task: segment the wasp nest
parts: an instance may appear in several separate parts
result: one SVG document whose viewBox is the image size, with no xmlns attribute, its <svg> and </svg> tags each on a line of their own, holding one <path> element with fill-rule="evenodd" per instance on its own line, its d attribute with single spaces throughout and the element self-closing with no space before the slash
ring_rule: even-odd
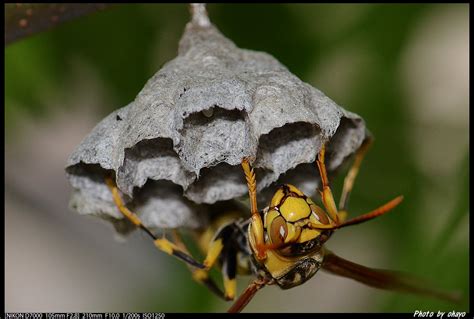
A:
<svg viewBox="0 0 474 319">
<path fill-rule="evenodd" d="M 199 227 L 205 223 L 209 204 L 242 197 L 248 193 L 240 163 L 243 157 L 251 157 L 257 173 L 259 200 L 267 201 L 270 187 L 274 182 L 292 182 L 310 195 L 314 194 L 319 174 L 314 162 L 324 140 L 329 140 L 327 164 L 329 171 L 333 171 L 360 146 L 366 135 L 365 124 L 359 116 L 343 109 L 317 89 L 303 82 L 269 54 L 239 48 L 205 18 L 192 20 L 187 26 L 180 42 L 178 56 L 166 64 L 149 80 L 133 102 L 111 114 L 101 121 L 76 149 L 68 161 L 67 176 L 74 189 L 70 205 L 80 213 L 96 215 L 113 221 L 119 231 L 125 231 L 123 217 L 113 203 L 111 194 L 104 181 L 104 176 L 111 173 L 115 175 L 118 187 L 129 207 L 141 217 L 145 225 L 151 228 Z"/>
</svg>

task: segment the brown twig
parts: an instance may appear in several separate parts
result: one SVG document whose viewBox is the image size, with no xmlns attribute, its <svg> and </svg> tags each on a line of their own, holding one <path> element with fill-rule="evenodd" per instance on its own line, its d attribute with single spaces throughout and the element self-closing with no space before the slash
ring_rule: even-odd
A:
<svg viewBox="0 0 474 319">
<path fill-rule="evenodd" d="M 96 11 L 112 6 L 109 4 L 98 3 L 94 4 L 64 4 L 60 3 L 44 4 L 37 4 L 18 3 L 14 4 L 5 4 L 5 45 L 29 36 L 54 27 L 62 23 Z"/>
</svg>

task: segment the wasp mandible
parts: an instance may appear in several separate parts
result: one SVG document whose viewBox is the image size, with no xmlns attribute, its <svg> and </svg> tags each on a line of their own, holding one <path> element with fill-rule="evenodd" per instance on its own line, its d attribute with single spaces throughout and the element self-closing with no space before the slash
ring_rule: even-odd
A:
<svg viewBox="0 0 474 319">
<path fill-rule="evenodd" d="M 324 244 L 338 229 L 365 222 L 388 212 L 402 202 L 404 196 L 399 196 L 383 205 L 363 215 L 347 220 L 348 213 L 347 209 L 349 196 L 351 192 L 363 158 L 372 143 L 372 138 L 367 138 L 355 154 L 355 159 L 344 180 L 342 193 L 337 207 L 330 187 L 325 164 L 325 156 L 326 148 L 324 142 L 316 160 L 321 182 L 319 192 L 324 209 L 293 185 L 287 184 L 279 186 L 273 196 L 269 205 L 260 211 L 257 207 L 257 198 L 256 175 L 248 158 L 244 158 L 241 164 L 248 187 L 251 218 L 246 217 L 243 209 L 237 206 L 225 208 L 227 212 L 220 211 L 207 229 L 196 233 L 199 245 L 206 255 L 203 263 L 196 261 L 190 254 L 177 231 L 173 231 L 173 240 L 157 236 L 141 222 L 140 218 L 125 206 L 114 180 L 109 177 L 105 180 L 112 193 L 114 201 L 121 213 L 136 226 L 140 228 L 150 236 L 158 249 L 187 263 L 195 280 L 203 284 L 218 296 L 227 301 L 236 300 L 236 275 L 253 275 L 257 278 L 252 281 L 227 312 L 240 312 L 260 289 L 267 285 L 276 285 L 285 290 L 302 284 L 312 277 L 321 269 L 337 275 L 353 279 L 376 288 L 422 294 L 438 298 L 456 301 L 456 296 L 431 287 L 407 274 L 392 271 L 370 268 L 343 259 L 324 247 Z M 208 273 L 213 266 L 217 266 L 223 274 L 223 290 L 210 278 Z M 222 205 L 217 205 L 214 209 L 218 210 L 223 209 Z"/>
</svg>

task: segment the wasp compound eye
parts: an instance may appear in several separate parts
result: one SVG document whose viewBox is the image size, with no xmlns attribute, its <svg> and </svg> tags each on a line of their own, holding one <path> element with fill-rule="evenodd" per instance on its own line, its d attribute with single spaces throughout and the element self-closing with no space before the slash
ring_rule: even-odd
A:
<svg viewBox="0 0 474 319">
<path fill-rule="evenodd" d="M 270 237 L 272 244 L 278 245 L 282 245 L 284 242 L 287 236 L 288 232 L 287 224 L 284 218 L 280 216 L 274 218 L 271 224 L 270 229 Z"/>
<path fill-rule="evenodd" d="M 324 225 L 328 225 L 329 224 L 329 220 L 327 215 L 325 211 L 321 208 L 318 206 L 314 204 L 311 204 L 310 206 L 313 213 L 311 216 L 310 220 L 314 222 L 318 222 Z"/>
</svg>

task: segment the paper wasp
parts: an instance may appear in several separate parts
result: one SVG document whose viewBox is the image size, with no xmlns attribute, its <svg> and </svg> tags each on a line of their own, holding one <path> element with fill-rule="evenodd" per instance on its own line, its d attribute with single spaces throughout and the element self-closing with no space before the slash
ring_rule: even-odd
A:
<svg viewBox="0 0 474 319">
<path fill-rule="evenodd" d="M 209 227 L 198 234 L 198 244 L 207 255 L 202 265 L 191 256 L 177 232 L 173 233 L 173 241 L 157 236 L 141 222 L 140 218 L 125 207 L 115 183 L 112 178 L 106 178 L 106 182 L 112 192 L 114 202 L 126 218 L 153 238 L 155 247 L 187 263 L 195 280 L 202 283 L 217 295 L 225 300 L 234 300 L 236 296 L 236 274 L 255 275 L 256 279 L 248 286 L 228 311 L 233 312 L 240 312 L 260 289 L 267 285 L 277 285 L 284 290 L 303 284 L 321 269 L 340 276 L 347 277 L 376 288 L 422 294 L 433 297 L 456 301 L 458 296 L 432 288 L 407 274 L 391 271 L 365 267 L 339 257 L 324 247 L 324 243 L 340 228 L 365 222 L 388 212 L 402 202 L 403 197 L 399 196 L 370 212 L 351 219 L 347 220 L 347 209 L 348 199 L 351 192 L 363 158 L 372 141 L 369 137 L 356 152 L 354 161 L 345 178 L 341 198 L 337 208 L 330 186 L 325 164 L 325 145 L 323 144 L 316 160 L 321 182 L 319 192 L 324 210 L 294 186 L 287 184 L 279 186 L 274 194 L 269 206 L 259 211 L 257 207 L 257 197 L 256 176 L 249 159 L 244 158 L 241 163 L 248 187 L 251 217 L 247 217 L 240 207 L 225 207 L 221 204 L 213 207 L 218 213 Z M 212 266 L 218 266 L 223 275 L 223 292 L 208 274 Z"/>
</svg>

